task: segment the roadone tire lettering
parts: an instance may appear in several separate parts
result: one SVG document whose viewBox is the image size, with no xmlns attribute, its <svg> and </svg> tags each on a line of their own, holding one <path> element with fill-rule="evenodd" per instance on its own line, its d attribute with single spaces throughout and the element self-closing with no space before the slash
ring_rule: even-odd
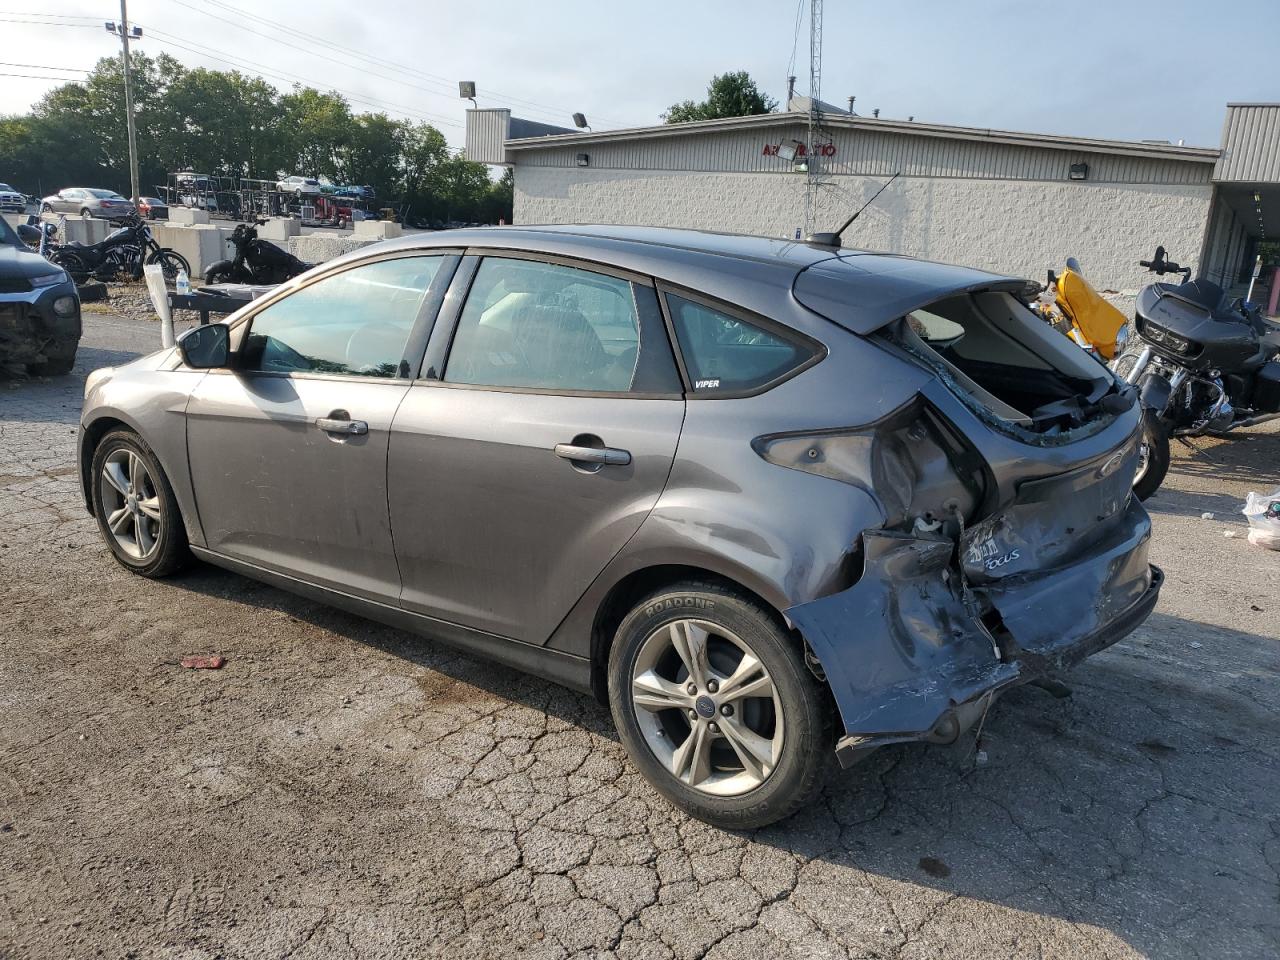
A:
<svg viewBox="0 0 1280 960">
<path fill-rule="evenodd" d="M 712 609 L 716 605 L 713 601 L 697 597 L 671 597 L 658 600 L 644 607 L 644 615 L 649 616 L 664 610 L 680 608 Z"/>
</svg>

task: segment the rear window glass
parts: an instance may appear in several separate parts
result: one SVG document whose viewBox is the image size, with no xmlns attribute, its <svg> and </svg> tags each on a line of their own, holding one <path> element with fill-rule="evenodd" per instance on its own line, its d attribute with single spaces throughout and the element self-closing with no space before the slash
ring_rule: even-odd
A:
<svg viewBox="0 0 1280 960">
<path fill-rule="evenodd" d="M 755 324 L 702 304 L 674 295 L 667 298 L 675 331 L 694 392 L 698 394 L 730 394 L 752 391 L 773 382 L 807 362 L 815 353 L 811 347 Z"/>
</svg>

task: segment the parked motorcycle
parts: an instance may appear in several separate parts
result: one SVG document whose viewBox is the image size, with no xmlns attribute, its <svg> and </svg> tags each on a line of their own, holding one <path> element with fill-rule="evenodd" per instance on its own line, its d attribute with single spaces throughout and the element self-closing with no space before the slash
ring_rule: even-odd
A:
<svg viewBox="0 0 1280 960">
<path fill-rule="evenodd" d="M 1158 489 L 1169 467 L 1169 438 L 1223 433 L 1280 417 L 1280 327 L 1263 318 L 1258 307 L 1239 299 L 1228 304 L 1221 288 L 1205 279 L 1190 280 L 1190 270 L 1168 260 L 1161 245 L 1152 260 L 1139 263 L 1157 275 L 1182 274 L 1182 283 L 1154 282 L 1143 289 L 1138 296 L 1134 321 L 1135 335 L 1111 366 L 1117 377 L 1138 386 L 1144 410 L 1143 453 L 1134 485 L 1135 495 L 1144 500 Z"/>
<path fill-rule="evenodd" d="M 224 282 L 268 285 L 281 283 L 310 269 L 312 265 L 304 262 L 271 242 L 259 239 L 257 229 L 266 220 L 258 220 L 253 223 L 241 223 L 233 230 L 230 240 L 235 250 L 234 258 L 216 262 L 207 268 L 204 276 L 205 282 L 211 284 Z"/>
<path fill-rule="evenodd" d="M 1123 313 L 1099 295 L 1084 277 L 1079 263 L 1073 256 L 1066 260 L 1066 268 L 1060 275 L 1049 270 L 1047 284 L 1041 288 L 1033 307 L 1049 323 L 1084 349 L 1092 351 L 1104 362 L 1109 361 L 1122 349 L 1127 335 L 1126 319 Z"/>
<path fill-rule="evenodd" d="M 91 277 L 101 280 L 116 279 L 123 275 L 135 280 L 143 277 L 143 264 L 160 264 L 166 281 L 173 282 L 181 271 L 190 272 L 190 267 L 185 258 L 170 248 L 161 247 L 155 239 L 150 226 L 135 214 L 98 244 L 83 244 L 76 242 L 64 244 L 49 254 L 49 260 L 62 266 L 78 284 Z"/>
</svg>

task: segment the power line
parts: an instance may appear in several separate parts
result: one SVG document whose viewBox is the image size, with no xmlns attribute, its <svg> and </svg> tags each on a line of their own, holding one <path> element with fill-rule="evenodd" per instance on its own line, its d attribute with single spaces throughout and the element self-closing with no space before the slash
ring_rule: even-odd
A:
<svg viewBox="0 0 1280 960">
<path fill-rule="evenodd" d="M 7 72 L 0 72 L 0 76 L 17 78 L 38 79 L 65 83 L 76 82 L 64 76 L 56 76 L 34 75 L 21 73 Z"/>
<path fill-rule="evenodd" d="M 0 22 L 6 22 L 31 25 L 99 29 L 97 23 L 63 23 L 44 20 L 35 20 L 21 19 L 10 17 L 0 17 Z"/>
<path fill-rule="evenodd" d="M 293 26 L 247 11 L 221 0 L 203 0 L 208 4 L 280 31 L 284 31 L 298 38 L 322 45 L 332 50 L 381 68 L 398 71 L 444 88 L 449 94 L 423 89 L 423 93 L 452 99 L 456 93 L 456 83 L 448 78 L 379 57 L 373 57 L 360 51 L 340 45 L 326 38 L 305 32 Z M 567 112 L 557 107 L 505 94 L 495 90 L 493 96 L 532 108 L 562 122 Z M 262 34 L 241 24 L 178 0 L 173 0 L 183 6 L 274 41 L 279 41 L 278 36 Z M 317 51 L 286 44 L 314 56 Z M 401 83 L 406 81 L 377 74 L 385 79 Z M 601 117 L 605 122 L 614 123 L 614 121 Z M 342 63 L 341 65 L 351 67 L 356 65 Z M 422 87 L 411 84 L 416 90 Z"/>
<path fill-rule="evenodd" d="M 62 72 L 82 73 L 87 74 L 92 72 L 91 70 L 79 68 L 66 68 L 53 65 L 40 64 L 18 63 L 0 62 L 0 66 L 38 69 Z"/>
<path fill-rule="evenodd" d="M 302 83 L 321 89 L 328 89 L 341 94 L 349 100 L 379 109 L 390 109 L 426 121 L 432 121 L 455 127 L 463 127 L 462 123 L 446 117 L 426 113 L 398 104 L 365 98 L 320 81 L 287 72 L 267 70 L 252 62 L 228 53 L 205 46 L 193 46 L 179 38 L 155 28 L 142 25 L 155 42 L 165 46 L 175 47 L 239 69 L 278 79 L 286 83 Z"/>
</svg>

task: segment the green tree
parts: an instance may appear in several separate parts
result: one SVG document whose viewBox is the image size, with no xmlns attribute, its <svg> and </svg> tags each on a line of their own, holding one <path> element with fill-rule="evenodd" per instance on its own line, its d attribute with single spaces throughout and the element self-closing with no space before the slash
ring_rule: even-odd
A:
<svg viewBox="0 0 1280 960">
<path fill-rule="evenodd" d="M 278 98 L 282 139 L 281 165 L 276 173 L 310 176 L 331 176 L 340 164 L 342 155 L 350 141 L 353 119 L 347 100 L 337 93 L 324 93 L 309 87 L 296 86 L 293 91 Z"/>
<path fill-rule="evenodd" d="M 280 121 L 275 89 L 260 79 L 249 77 L 235 71 L 220 71 L 198 68 L 173 77 L 165 90 L 162 115 L 152 117 L 149 131 L 165 170 L 191 169 L 198 172 L 224 176 L 275 178 L 282 161 Z"/>
<path fill-rule="evenodd" d="M 141 189 L 148 193 L 167 181 L 168 172 L 185 169 L 215 175 L 269 180 L 295 173 L 325 177 L 337 183 L 372 184 L 381 198 L 408 201 L 414 216 L 430 219 L 495 222 L 500 217 L 510 218 L 513 191 L 510 171 L 495 184 L 485 167 L 452 154 L 442 133 L 428 124 L 398 120 L 381 113 L 353 114 L 346 100 L 336 93 L 298 86 L 283 94 L 263 80 L 234 71 L 188 69 L 167 54 L 152 58 L 140 52 L 133 59 Z M 129 191 L 128 154 L 120 59 L 101 59 L 86 80 L 53 88 L 27 115 L 0 116 L 0 153 L 4 175 L 25 190 L 43 195 L 67 186 L 103 187 Z"/>
<path fill-rule="evenodd" d="M 687 100 L 672 105 L 661 117 L 667 123 L 674 123 L 770 113 L 776 111 L 779 102 L 760 91 L 756 83 L 746 71 L 736 71 L 714 76 L 708 88 L 706 100 L 698 102 Z"/>
</svg>

